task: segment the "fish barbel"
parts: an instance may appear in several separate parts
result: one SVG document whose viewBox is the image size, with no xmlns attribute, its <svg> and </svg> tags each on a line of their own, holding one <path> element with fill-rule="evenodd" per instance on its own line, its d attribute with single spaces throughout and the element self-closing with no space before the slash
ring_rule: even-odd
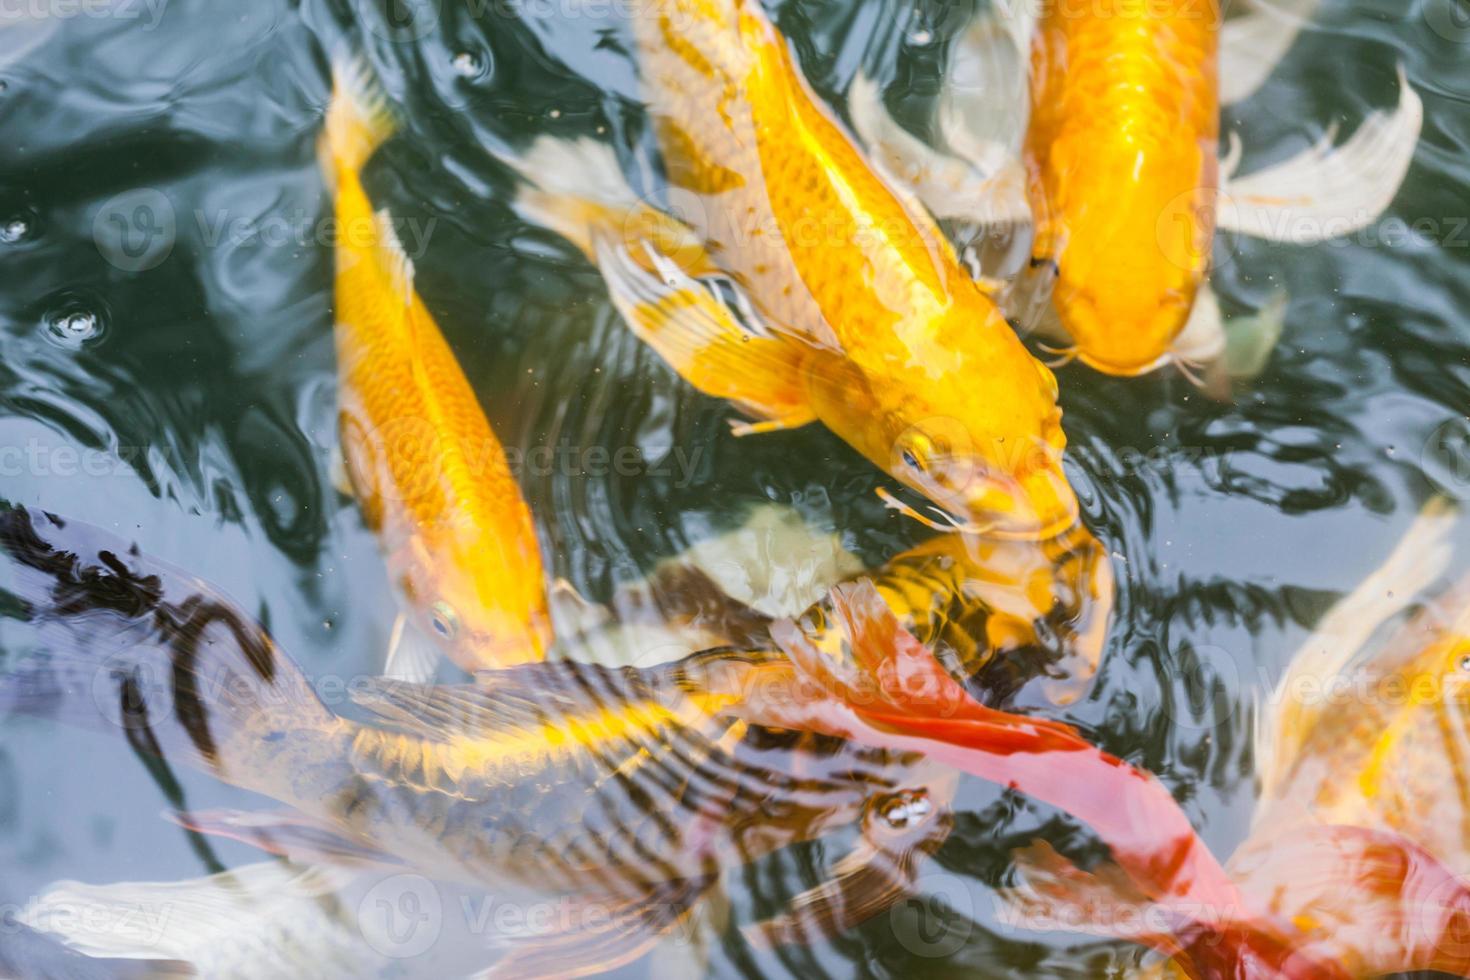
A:
<svg viewBox="0 0 1470 980">
<path fill-rule="evenodd" d="M 361 169 L 393 129 L 393 118 L 365 67 L 342 61 L 334 71 L 334 86 L 321 145 L 322 165 L 335 192 L 340 240 L 337 247 L 334 310 L 339 379 L 339 422 L 342 450 L 351 484 L 367 524 L 378 533 L 392 575 L 418 627 L 467 671 L 542 660 L 551 636 L 542 562 L 533 521 L 503 450 L 451 349 L 413 286 L 413 265 L 396 236 L 387 211 L 374 212 L 360 180 Z"/>
<path fill-rule="evenodd" d="M 736 428 L 742 434 L 821 422 L 894 478 L 928 498 L 962 529 L 1035 538 L 1051 536 L 1074 523 L 1078 505 L 1060 466 L 1065 445 L 1055 379 L 1016 339 L 993 300 L 966 273 L 931 217 L 874 170 L 811 90 L 759 4 L 742 0 L 662 0 L 635 8 L 632 25 L 642 90 L 667 179 L 667 208 L 658 209 L 620 182 L 618 164 L 608 146 L 540 138 L 514 165 L 531 185 L 516 200 L 521 214 L 570 238 L 599 266 L 619 310 L 636 332 L 697 389 L 734 402 L 760 422 Z"/>
</svg>

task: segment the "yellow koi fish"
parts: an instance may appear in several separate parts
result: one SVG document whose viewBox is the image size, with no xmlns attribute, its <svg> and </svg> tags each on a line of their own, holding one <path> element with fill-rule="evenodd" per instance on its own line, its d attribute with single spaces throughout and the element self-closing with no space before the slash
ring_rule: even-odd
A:
<svg viewBox="0 0 1470 980">
<path fill-rule="evenodd" d="M 393 130 L 393 117 L 365 68 L 338 66 L 321 146 L 322 165 L 336 194 L 336 217 L 342 236 L 336 255 L 335 306 L 341 442 L 351 484 L 366 521 L 379 535 L 393 577 L 402 590 L 415 623 L 467 671 L 541 660 L 551 638 L 542 562 L 532 518 L 500 445 L 463 371 L 413 285 L 413 266 L 399 243 L 386 211 L 374 212 L 358 177 L 362 167 Z"/>
<path fill-rule="evenodd" d="M 1052 536 L 1074 523 L 1078 506 L 1060 465 L 1065 444 L 1055 380 L 1019 343 L 990 297 L 969 277 L 932 219 L 870 166 L 801 76 L 784 41 L 752 0 L 661 0 L 637 8 L 632 24 L 645 101 L 668 183 L 658 208 L 626 186 L 611 148 L 587 139 L 572 143 L 542 137 L 514 164 L 529 184 L 516 201 L 522 215 L 572 240 L 601 269 L 615 304 L 633 330 L 698 390 L 732 401 L 759 422 L 737 427 L 737 433 L 765 432 L 820 421 L 894 478 L 923 495 L 964 529 L 1032 538 Z"/>
<path fill-rule="evenodd" d="M 1109 374 L 1133 376 L 1169 363 L 1227 368 L 1226 375 L 1243 376 L 1259 371 L 1280 329 L 1285 297 L 1277 297 L 1254 324 L 1227 332 L 1208 282 L 1216 229 L 1302 245 L 1352 233 L 1376 221 L 1392 200 L 1409 167 L 1422 123 L 1422 104 L 1400 70 L 1400 103 L 1394 111 L 1370 113 L 1350 140 L 1335 149 L 1330 138 L 1295 157 L 1238 177 L 1239 142 L 1223 160 L 1219 154 L 1220 105 L 1246 99 L 1267 77 L 1319 0 L 1285 0 L 1225 21 L 1219 0 L 1099 0 L 1083 7 L 998 0 L 957 41 L 937 115 L 945 146 L 933 150 L 900 128 L 884 110 L 873 83 L 859 77 L 849 95 L 855 126 L 875 152 L 940 216 L 983 225 L 1010 222 L 1033 225 L 1030 265 L 1006 299 L 1007 311 L 1028 327 L 1054 334 L 1068 344 L 1065 353 Z"/>
</svg>

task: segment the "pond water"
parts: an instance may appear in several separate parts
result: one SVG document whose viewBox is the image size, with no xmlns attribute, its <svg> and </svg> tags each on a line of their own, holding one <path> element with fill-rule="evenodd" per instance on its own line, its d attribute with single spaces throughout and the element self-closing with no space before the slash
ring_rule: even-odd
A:
<svg viewBox="0 0 1470 980">
<path fill-rule="evenodd" d="M 346 36 L 370 48 L 406 123 L 364 175 L 374 205 L 389 208 L 416 264 L 418 289 L 462 363 L 502 441 L 526 460 L 519 474 L 553 573 L 595 600 L 767 503 L 786 505 L 872 567 L 932 534 L 874 496 L 887 478 L 821 426 L 739 439 L 729 433 L 730 406 L 695 393 L 620 324 L 599 274 L 566 243 L 517 219 L 510 206 L 515 178 L 490 152 L 545 134 L 609 139 L 635 161 L 648 156 L 632 61 L 618 40 L 618 3 L 409 3 L 386 14 L 373 0 L 262 0 L 234 5 L 192 0 L 30 1 L 0 7 L 0 496 L 104 527 L 227 592 L 267 624 L 283 650 L 318 673 L 376 671 L 394 619 L 394 599 L 373 535 L 334 483 L 331 202 L 317 167 L 316 143 L 329 85 L 325 45 Z M 1265 86 L 1224 120 L 1247 139 L 1246 167 L 1282 158 L 1396 100 L 1398 63 L 1425 101 L 1425 128 L 1409 176 L 1382 224 L 1348 241 L 1301 248 L 1220 235 L 1215 286 L 1227 311 L 1256 307 L 1281 288 L 1290 298 L 1282 340 L 1261 375 L 1228 404 L 1205 398 L 1175 371 L 1122 380 L 1074 364 L 1059 370 L 1069 469 L 1087 525 L 1111 554 L 1117 595 L 1098 677 L 1082 699 L 1059 709 L 1027 690 L 1013 704 L 1073 723 L 1104 748 L 1160 776 L 1214 852 L 1224 857 L 1245 836 L 1254 800 L 1250 733 L 1255 704 L 1324 610 L 1377 566 L 1433 491 L 1470 499 L 1470 328 L 1470 12 L 1456 0 L 1329 0 Z M 1011 850 L 1039 836 L 1086 854 L 1089 834 L 1056 810 L 969 779 L 958 790 L 954 833 L 919 877 L 919 899 L 832 942 L 762 951 L 728 928 L 703 956 L 709 976 L 1099 976 L 1137 961 L 1132 946 L 1013 929 L 997 917 L 992 890 L 1008 881 Z M 243 844 L 194 838 L 159 815 L 177 806 L 259 808 L 259 799 L 186 769 L 162 781 L 124 743 L 37 719 L 0 719 L 0 903 L 22 904 L 57 879 L 168 881 L 260 860 Z M 970 4 L 889 0 L 785 0 L 767 7 L 820 95 L 835 105 L 860 67 L 898 90 L 892 106 L 920 121 L 939 86 L 946 43 L 971 17 Z M 842 850 L 818 841 L 766 860 L 726 883 L 736 924 L 773 912 Z M 407 958 L 390 975 L 441 975 Z M 628 977 L 659 970 L 657 959 L 619 968 Z"/>
</svg>

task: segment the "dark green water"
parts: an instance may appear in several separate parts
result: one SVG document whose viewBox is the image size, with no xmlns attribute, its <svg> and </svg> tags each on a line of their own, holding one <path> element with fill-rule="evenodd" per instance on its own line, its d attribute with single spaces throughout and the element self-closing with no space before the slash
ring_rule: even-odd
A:
<svg viewBox="0 0 1470 980">
<path fill-rule="evenodd" d="M 736 441 L 728 433 L 729 407 L 693 394 L 617 322 L 598 274 L 559 240 L 518 222 L 507 206 L 513 179 L 486 151 L 545 133 L 610 138 L 635 158 L 649 146 L 610 5 L 444 3 L 395 28 L 375 1 L 229 4 L 176 0 L 76 7 L 38 0 L 0 7 L 0 496 L 108 527 L 258 609 L 284 649 L 317 672 L 376 670 L 395 608 L 374 539 L 333 485 L 331 251 L 319 232 L 331 208 L 316 167 L 315 144 L 328 86 L 324 46 L 344 37 L 369 46 L 409 124 L 368 169 L 368 192 L 407 229 L 421 293 L 465 366 L 497 431 L 512 449 L 638 450 L 620 473 L 581 463 L 527 469 L 522 481 L 557 573 L 595 598 L 765 501 L 787 502 L 873 564 L 929 533 L 881 507 L 880 474 L 820 427 Z M 1434 486 L 1470 498 L 1470 327 L 1470 10 L 1452 0 L 1329 0 L 1269 83 L 1226 121 L 1247 139 L 1246 168 L 1290 155 L 1338 120 L 1346 133 L 1371 109 L 1394 104 L 1398 61 L 1425 101 L 1425 127 L 1412 169 L 1387 218 L 1416 231 L 1302 249 L 1222 236 L 1216 288 L 1228 311 L 1252 307 L 1283 286 L 1291 298 L 1285 333 L 1264 374 L 1232 405 L 1209 402 L 1175 374 L 1119 381 L 1074 365 L 1059 372 L 1071 469 L 1088 525 L 1114 552 L 1119 598 L 1101 672 L 1088 697 L 1057 715 L 1163 780 L 1222 858 L 1243 837 L 1253 803 L 1249 738 L 1252 705 L 1323 610 L 1380 562 Z M 976 782 L 963 785 L 955 834 L 921 877 L 922 899 L 833 943 L 766 953 L 749 948 L 732 929 L 710 954 L 711 975 L 1089 977 L 1134 960 L 1132 949 L 1014 931 L 996 921 L 990 889 L 1005 881 L 1011 849 L 1041 835 L 1085 854 L 1087 834 L 1057 812 Z M 22 903 L 53 880 L 166 880 L 208 873 L 210 860 L 160 814 L 170 802 L 126 744 L 36 721 L 0 720 L 0 902 Z M 867 0 L 785 0 L 772 10 L 820 94 L 834 102 L 860 65 L 898 87 L 917 120 L 937 88 L 945 39 L 967 22 L 968 5 Z M 737 924 L 813 883 L 825 851 L 819 844 L 757 866 L 731 886 Z M 250 795 L 180 772 L 191 807 L 259 805 Z M 219 842 L 212 853 L 227 866 L 259 860 L 248 847 Z"/>
</svg>

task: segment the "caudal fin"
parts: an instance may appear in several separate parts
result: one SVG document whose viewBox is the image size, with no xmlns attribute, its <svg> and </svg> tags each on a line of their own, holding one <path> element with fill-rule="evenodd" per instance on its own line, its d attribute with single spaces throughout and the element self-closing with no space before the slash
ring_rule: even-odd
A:
<svg viewBox="0 0 1470 980">
<path fill-rule="evenodd" d="M 333 91 L 326 115 L 320 151 L 324 171 L 331 180 L 339 170 L 359 171 L 377 150 L 393 133 L 397 126 L 396 116 L 371 67 L 359 56 L 339 54 L 332 65 Z"/>
<path fill-rule="evenodd" d="M 179 757 L 230 780 L 259 748 L 249 731 L 313 730 L 334 720 L 295 665 L 281 654 L 263 628 L 222 594 L 160 562 L 143 557 L 134 546 L 86 525 L 14 507 L 0 511 L 0 578 L 8 587 L 2 610 L 19 624 L 5 624 L 7 669 L 0 677 L 0 712 L 57 718 L 68 723 L 122 734 L 136 747 L 157 756 Z"/>
</svg>

